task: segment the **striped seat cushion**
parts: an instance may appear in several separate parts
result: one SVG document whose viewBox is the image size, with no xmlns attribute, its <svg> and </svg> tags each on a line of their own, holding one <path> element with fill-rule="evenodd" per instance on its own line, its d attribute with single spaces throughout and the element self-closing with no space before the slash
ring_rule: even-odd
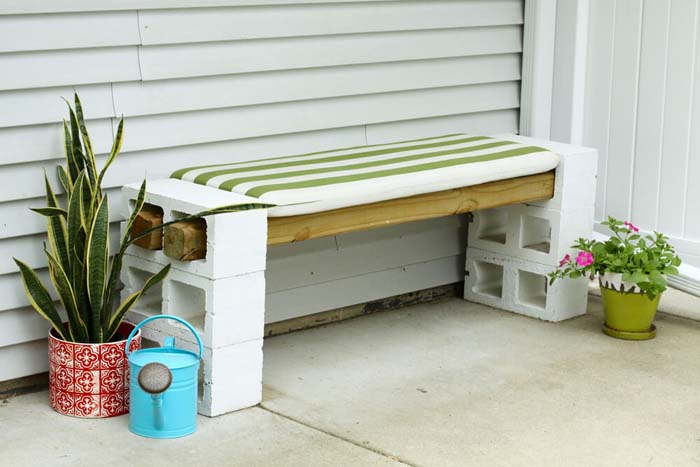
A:
<svg viewBox="0 0 700 467">
<path fill-rule="evenodd" d="M 269 216 L 289 216 L 316 212 L 462 187 L 549 171 L 557 166 L 559 159 L 557 155 L 543 148 L 485 136 L 455 134 L 417 140 L 333 150 L 291 156 L 268 158 L 242 162 L 184 168 L 173 173 L 171 177 L 247 195 L 278 206 L 269 211 Z"/>
</svg>

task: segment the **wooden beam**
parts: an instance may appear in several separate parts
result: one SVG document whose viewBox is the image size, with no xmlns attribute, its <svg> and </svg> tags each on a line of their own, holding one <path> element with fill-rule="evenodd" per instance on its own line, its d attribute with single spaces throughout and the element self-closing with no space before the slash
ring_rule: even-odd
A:
<svg viewBox="0 0 700 467">
<path fill-rule="evenodd" d="M 393 225 L 420 220 L 446 216 L 507 205 L 552 198 L 554 193 L 554 171 L 539 174 L 432 193 L 298 216 L 268 218 L 268 245 L 282 244 Z"/>
<path fill-rule="evenodd" d="M 194 219 L 196 220 L 178 222 L 165 228 L 163 253 L 167 256 L 180 261 L 190 261 L 206 258 L 207 236 L 207 227 L 205 219 Z"/>
<path fill-rule="evenodd" d="M 164 213 L 162 208 L 151 204 L 144 204 L 141 211 L 137 215 L 134 221 L 131 231 L 132 238 L 138 235 L 142 232 L 158 225 L 162 225 Z M 161 250 L 163 246 L 163 231 L 159 229 L 152 232 L 146 236 L 134 242 L 134 244 L 140 247 L 151 250 Z"/>
</svg>

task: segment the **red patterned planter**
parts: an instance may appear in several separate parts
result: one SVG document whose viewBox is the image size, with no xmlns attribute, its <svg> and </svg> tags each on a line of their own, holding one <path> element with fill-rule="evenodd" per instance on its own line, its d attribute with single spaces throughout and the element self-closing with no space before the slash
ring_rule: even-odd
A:
<svg viewBox="0 0 700 467">
<path fill-rule="evenodd" d="M 118 332 L 125 340 L 100 344 L 75 343 L 62 340 L 52 330 L 49 334 L 49 389 L 50 403 L 53 409 L 62 414 L 78 417 L 103 418 L 121 415 L 129 412 L 129 373 L 128 360 L 124 352 L 126 338 L 134 327 L 128 323 L 121 323 Z M 140 349 L 141 335 L 140 330 L 130 344 L 130 350 Z"/>
</svg>

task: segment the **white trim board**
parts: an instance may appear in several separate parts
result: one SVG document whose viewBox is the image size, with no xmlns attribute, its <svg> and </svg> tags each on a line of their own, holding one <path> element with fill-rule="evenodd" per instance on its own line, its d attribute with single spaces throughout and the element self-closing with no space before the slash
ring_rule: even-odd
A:
<svg viewBox="0 0 700 467">
<path fill-rule="evenodd" d="M 520 134 L 549 140 L 551 125 L 552 95 L 554 64 L 554 50 L 556 18 L 556 0 L 526 0 L 525 5 L 522 63 L 521 92 Z"/>
<path fill-rule="evenodd" d="M 589 0 L 526 0 L 524 19 L 523 59 L 521 90 L 521 106 L 520 133 L 529 136 L 580 145 L 583 138 L 585 85 L 587 58 Z"/>
</svg>

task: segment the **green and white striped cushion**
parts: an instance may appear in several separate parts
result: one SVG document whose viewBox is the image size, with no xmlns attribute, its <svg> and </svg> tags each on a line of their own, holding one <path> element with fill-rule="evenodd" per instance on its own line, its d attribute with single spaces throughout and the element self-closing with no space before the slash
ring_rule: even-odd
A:
<svg viewBox="0 0 700 467">
<path fill-rule="evenodd" d="M 185 168 L 174 172 L 171 177 L 247 195 L 278 206 L 269 211 L 269 216 L 290 216 L 322 211 L 450 189 L 549 171 L 557 166 L 559 159 L 557 155 L 543 148 L 485 136 L 455 134 L 402 142 L 348 148 L 290 156 L 269 158 L 242 162 Z"/>
</svg>

